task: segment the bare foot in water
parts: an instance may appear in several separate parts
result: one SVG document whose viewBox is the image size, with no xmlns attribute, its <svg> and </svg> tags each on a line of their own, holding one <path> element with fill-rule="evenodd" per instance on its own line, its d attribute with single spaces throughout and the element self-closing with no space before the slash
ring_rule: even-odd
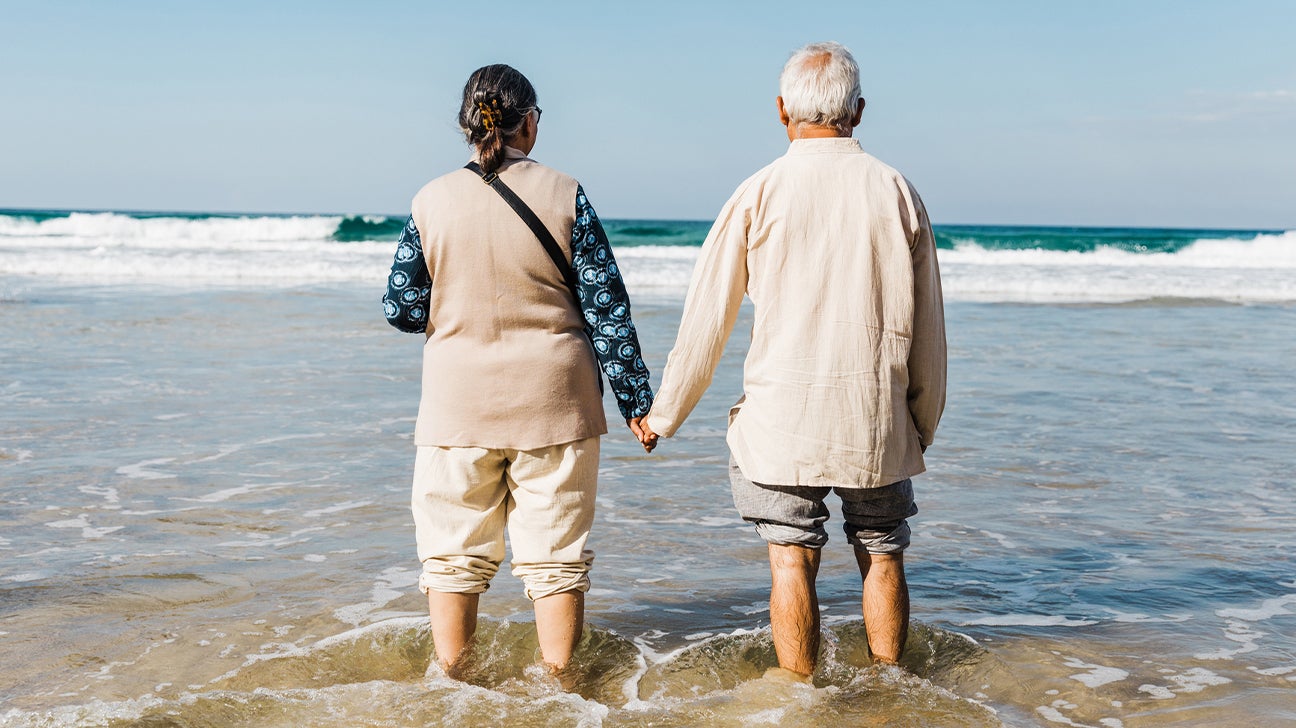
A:
<svg viewBox="0 0 1296 728">
<path fill-rule="evenodd" d="M 564 692 L 573 692 L 580 679 L 579 671 L 573 667 L 572 662 L 560 667 L 541 661 L 538 664 L 544 669 L 549 676 L 558 682 Z"/>
<path fill-rule="evenodd" d="M 762 679 L 780 682 L 792 682 L 810 684 L 812 680 L 812 676 L 799 673 L 779 667 L 771 667 L 763 674 Z"/>
<path fill-rule="evenodd" d="M 441 660 L 434 657 L 425 673 L 425 677 L 444 677 L 462 682 L 472 663 L 471 644 L 463 648 L 453 661 Z"/>
</svg>

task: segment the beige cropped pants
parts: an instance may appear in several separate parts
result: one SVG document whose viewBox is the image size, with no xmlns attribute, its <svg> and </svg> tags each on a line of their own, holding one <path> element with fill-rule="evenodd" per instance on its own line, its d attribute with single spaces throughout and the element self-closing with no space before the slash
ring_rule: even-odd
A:
<svg viewBox="0 0 1296 728">
<path fill-rule="evenodd" d="M 418 554 L 423 566 L 418 585 L 423 592 L 478 593 L 485 591 L 504 560 L 506 528 L 512 553 L 512 573 L 523 580 L 527 597 L 532 600 L 571 590 L 588 591 L 590 583 L 588 575 L 594 556 L 585 546 L 594 517 L 600 441 L 597 437 L 535 450 L 490 449 L 467 447 L 417 447 L 412 499 Z"/>
</svg>

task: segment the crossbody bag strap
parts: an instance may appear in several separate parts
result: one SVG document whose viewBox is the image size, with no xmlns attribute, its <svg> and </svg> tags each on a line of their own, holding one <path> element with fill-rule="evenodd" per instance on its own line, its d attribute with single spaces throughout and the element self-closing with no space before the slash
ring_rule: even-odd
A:
<svg viewBox="0 0 1296 728">
<path fill-rule="evenodd" d="M 499 177 L 497 173 L 484 173 L 481 167 L 475 162 L 470 162 L 463 167 L 480 176 L 485 183 L 492 187 L 527 225 L 538 239 L 561 274 L 579 311 L 582 307 L 577 287 L 576 275 L 551 233 L 529 206 L 514 193 Z M 600 367 L 595 367 L 600 370 L 598 381 L 600 395 L 605 391 Z M 590 333 L 587 326 L 585 332 L 588 339 Z M 589 344 L 593 347 L 592 338 Z"/>
<path fill-rule="evenodd" d="M 536 236 L 561 274 L 578 308 L 580 304 L 576 276 L 558 244 L 550 232 L 528 205 L 515 194 L 499 177 L 496 173 L 484 173 L 481 167 L 475 162 L 470 162 L 464 167 L 480 176 L 485 183 L 492 187 L 527 225 Z"/>
</svg>

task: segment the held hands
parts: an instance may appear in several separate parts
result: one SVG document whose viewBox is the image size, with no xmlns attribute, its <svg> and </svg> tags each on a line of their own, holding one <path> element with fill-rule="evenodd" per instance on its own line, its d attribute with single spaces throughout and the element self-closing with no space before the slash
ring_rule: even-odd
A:
<svg viewBox="0 0 1296 728">
<path fill-rule="evenodd" d="M 646 452 L 651 453 L 656 446 L 659 436 L 651 429 L 647 423 L 647 414 L 643 416 L 627 419 L 627 424 L 633 433 L 640 442 Z"/>
</svg>

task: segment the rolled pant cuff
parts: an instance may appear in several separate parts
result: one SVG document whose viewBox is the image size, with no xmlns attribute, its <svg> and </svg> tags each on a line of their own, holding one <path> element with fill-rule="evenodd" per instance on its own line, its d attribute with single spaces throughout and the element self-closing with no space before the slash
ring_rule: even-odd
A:
<svg viewBox="0 0 1296 728">
<path fill-rule="evenodd" d="M 767 543 L 775 545 L 792 545 L 815 549 L 820 549 L 829 541 L 828 536 L 825 530 L 820 528 L 815 531 L 808 531 L 798 528 L 766 521 L 750 521 L 754 524 L 757 534 Z"/>
<path fill-rule="evenodd" d="M 448 563 L 436 558 L 430 558 L 423 561 L 423 570 L 418 580 L 419 589 L 425 594 L 431 591 L 446 593 L 458 593 L 471 594 L 484 592 L 489 588 L 491 580 L 498 571 L 498 566 L 478 559 L 470 559 L 471 568 L 458 564 Z"/>
<path fill-rule="evenodd" d="M 908 548 L 911 542 L 911 528 L 905 519 L 898 526 L 888 533 L 876 533 L 858 532 L 851 529 L 848 524 L 845 530 L 848 542 L 855 548 L 873 554 L 881 555 L 902 553 Z"/>
<path fill-rule="evenodd" d="M 569 591 L 588 592 L 591 587 L 591 582 L 587 574 L 576 579 L 552 582 L 546 581 L 541 584 L 526 581 L 525 593 L 528 599 L 534 601 L 542 598 Z"/>
<path fill-rule="evenodd" d="M 526 596 L 532 601 L 552 595 L 569 591 L 587 592 L 591 586 L 589 572 L 592 566 L 593 553 L 585 551 L 587 557 L 584 561 L 566 563 L 514 564 L 512 573 L 524 582 Z"/>
</svg>

